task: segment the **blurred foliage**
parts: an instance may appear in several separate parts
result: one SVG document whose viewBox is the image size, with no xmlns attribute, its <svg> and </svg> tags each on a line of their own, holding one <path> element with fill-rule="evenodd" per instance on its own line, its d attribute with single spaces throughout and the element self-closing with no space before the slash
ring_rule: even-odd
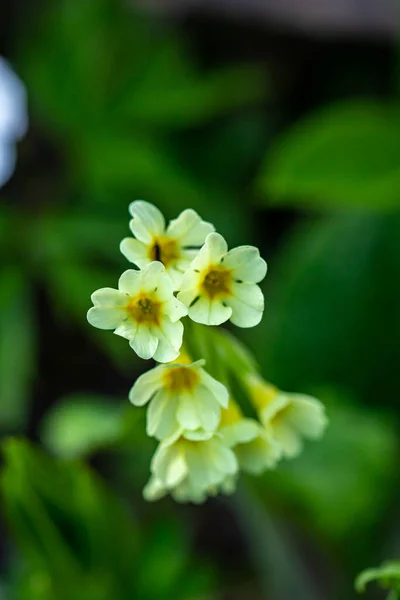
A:
<svg viewBox="0 0 400 600">
<path fill-rule="evenodd" d="M 362 100 L 345 102 L 325 107 L 305 118 L 280 136 L 267 159 L 261 179 L 261 186 L 275 204 L 336 209 L 362 207 L 368 209 L 391 209 L 400 207 L 399 183 L 400 179 L 400 143 L 399 139 L 400 115 L 399 105 L 392 103 L 380 103 Z"/>
<path fill-rule="evenodd" d="M 4 443 L 5 463 L 1 479 L 1 485 L 8 519 L 25 557 L 22 584 L 16 581 L 16 597 L 31 600 L 66 600 L 80 598 L 87 600 L 130 599 L 168 600 L 173 597 L 179 600 L 199 598 L 210 590 L 213 578 L 210 570 L 192 562 L 187 551 L 187 547 L 176 522 L 154 524 L 145 532 L 127 506 L 86 467 L 78 462 L 63 462 L 50 458 L 23 440 L 11 439 Z M 172 545 L 174 553 L 167 552 Z"/>
<path fill-rule="evenodd" d="M 236 188 L 223 177 L 215 178 L 216 168 L 210 175 L 203 169 L 196 170 L 194 164 L 187 163 L 187 147 L 180 153 L 175 134 L 189 128 L 201 126 L 206 122 L 251 104 L 259 104 L 265 95 L 264 76 L 259 68 L 236 66 L 205 71 L 197 67 L 184 40 L 171 28 L 163 26 L 127 9 L 122 3 L 111 0 L 70 0 L 58 3 L 39 22 L 38 27 L 33 30 L 34 39 L 27 37 L 21 59 L 21 71 L 31 91 L 33 110 L 42 123 L 62 140 L 70 167 L 77 178 L 72 184 L 80 186 L 88 201 L 101 199 L 115 203 L 120 198 L 124 208 L 128 196 L 150 198 L 162 209 L 169 209 L 172 203 L 178 212 L 189 205 L 203 213 L 213 201 L 213 218 L 221 222 L 228 209 L 231 217 L 231 227 L 240 229 L 246 210 L 232 199 Z M 241 171 L 242 154 L 239 150 L 237 163 L 230 164 L 231 171 Z M 231 135 L 231 142 L 239 147 L 241 132 Z M 213 160 L 226 161 L 224 153 L 214 153 Z M 219 137 L 208 140 L 206 154 Z"/>
<path fill-rule="evenodd" d="M 367 586 L 370 582 L 375 581 L 384 589 L 392 590 L 387 597 L 388 600 L 398 600 L 400 593 L 400 561 L 396 560 L 384 562 L 380 567 L 376 568 L 367 569 L 358 575 L 355 585 L 358 592 L 364 592 Z"/>
<path fill-rule="evenodd" d="M 400 304 L 400 215 L 337 215 L 313 220 L 308 223 L 301 223 L 287 240 L 274 263 L 273 285 L 266 292 L 269 302 L 262 324 L 251 333 L 251 339 L 260 347 L 264 338 L 268 340 L 260 359 L 263 367 L 272 379 L 287 389 L 304 389 L 329 384 L 345 388 L 354 396 L 374 404 L 389 404 L 397 394 L 397 366 L 400 360 L 398 340 L 400 335 L 400 322 L 398 318 L 398 308 Z"/>
</svg>

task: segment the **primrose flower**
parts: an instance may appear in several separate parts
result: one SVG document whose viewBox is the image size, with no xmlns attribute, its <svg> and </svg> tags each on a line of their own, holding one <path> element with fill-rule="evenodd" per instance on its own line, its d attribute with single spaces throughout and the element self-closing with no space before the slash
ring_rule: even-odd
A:
<svg viewBox="0 0 400 600">
<path fill-rule="evenodd" d="M 203 368 L 205 360 L 200 360 L 191 364 L 176 363 L 158 366 L 141 375 L 136 381 L 129 394 L 130 401 L 138 407 L 150 402 L 147 414 L 147 434 L 161 440 L 182 435 L 186 437 L 194 434 L 201 438 L 210 437 L 217 428 L 220 420 L 221 407 L 227 407 L 229 394 L 225 386 L 209 375 Z"/>
<path fill-rule="evenodd" d="M 140 358 L 147 359 L 153 358 L 160 362 L 168 362 L 177 358 L 182 343 L 183 327 L 180 319 L 187 314 L 187 308 L 173 296 L 173 288 L 170 278 L 166 275 L 164 266 L 159 262 L 153 262 L 141 271 L 133 270 L 127 270 L 121 275 L 118 285 L 118 290 L 110 288 L 102 288 L 93 293 L 91 298 L 94 305 L 88 312 L 87 317 L 90 324 L 101 329 L 115 329 L 114 333 L 129 340 L 130 345 Z"/>
<path fill-rule="evenodd" d="M 253 404 L 257 410 L 261 421 L 265 427 L 269 427 L 272 431 L 274 437 L 281 448 L 283 455 L 288 458 L 292 458 L 298 455 L 304 446 L 302 438 L 315 439 L 321 438 L 327 425 L 327 420 L 323 404 L 315 398 L 307 395 L 282 392 L 256 375 L 250 375 L 247 379 L 249 393 Z"/>
<path fill-rule="evenodd" d="M 207 237 L 205 243 L 182 278 L 178 298 L 188 307 L 190 318 L 199 323 L 210 325 L 219 325 L 229 319 L 236 325 L 240 327 L 252 327 L 258 324 L 261 320 L 264 308 L 264 297 L 257 283 L 265 277 L 267 269 L 265 261 L 260 257 L 258 249 L 252 246 L 240 246 L 229 251 L 226 242 L 222 236 L 217 233 L 210 233 Z"/>
<path fill-rule="evenodd" d="M 200 503 L 204 501 L 209 494 L 214 494 L 220 485 L 224 485 L 228 478 L 235 475 L 238 470 L 238 463 L 232 450 L 227 446 L 220 435 L 216 434 L 207 440 L 194 441 L 181 437 L 172 443 L 166 442 L 161 443 L 154 454 L 151 465 L 152 475 L 144 490 L 144 497 L 148 500 L 157 500 L 169 492 L 178 501 Z"/>
<path fill-rule="evenodd" d="M 271 469 L 275 467 L 281 455 L 280 447 L 276 441 L 270 428 L 264 427 L 254 419 L 244 417 L 236 402 L 231 398 L 227 409 L 222 411 L 222 417 L 219 431 L 227 445 L 234 450 L 240 469 L 251 474 L 260 474 L 267 469 Z"/>
<path fill-rule="evenodd" d="M 171 278 L 177 290 L 183 274 L 187 269 L 203 243 L 207 235 L 214 230 L 214 226 L 210 223 L 203 221 L 193 209 L 186 209 L 175 219 L 170 221 L 167 227 L 162 213 L 153 205 L 142 200 L 137 200 L 130 204 L 129 209 L 133 218 L 130 222 L 130 228 L 135 238 L 126 238 L 122 240 L 120 247 L 122 254 L 131 262 L 141 268 L 153 261 L 160 261 L 165 267 L 167 273 Z"/>
</svg>

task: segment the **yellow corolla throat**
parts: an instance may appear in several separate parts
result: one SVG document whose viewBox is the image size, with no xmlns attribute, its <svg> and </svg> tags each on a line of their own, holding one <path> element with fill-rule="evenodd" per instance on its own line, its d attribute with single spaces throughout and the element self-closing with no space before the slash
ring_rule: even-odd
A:
<svg viewBox="0 0 400 600">
<path fill-rule="evenodd" d="M 270 420 L 270 424 L 273 428 L 278 426 L 286 420 L 286 419 L 289 415 L 292 409 L 292 404 L 290 403 L 278 410 L 275 414 Z"/>
<path fill-rule="evenodd" d="M 174 238 L 165 237 L 165 236 L 163 237 L 153 238 L 152 242 L 149 247 L 148 254 L 148 258 L 152 261 L 160 261 L 166 267 L 177 261 L 180 257 L 180 251 L 178 243 Z"/>
<path fill-rule="evenodd" d="M 251 377 L 249 380 L 249 386 L 250 398 L 253 405 L 257 410 L 261 410 L 271 403 L 277 396 L 280 392 L 278 388 L 271 384 L 265 381 L 254 381 Z"/>
<path fill-rule="evenodd" d="M 210 299 L 213 299 L 217 297 L 223 297 L 231 295 L 232 277 L 232 272 L 224 267 L 217 265 L 213 266 L 210 266 L 204 274 L 202 279 L 201 288 Z"/>
<path fill-rule="evenodd" d="M 199 382 L 200 376 L 198 372 L 193 368 L 181 366 L 183 367 L 175 367 L 166 370 L 163 376 L 165 386 L 169 391 L 174 393 L 191 392 L 195 389 Z"/>
<path fill-rule="evenodd" d="M 141 324 L 154 325 L 160 325 L 161 304 L 148 295 L 141 295 L 129 300 L 128 304 L 125 306 L 125 310 L 132 319 Z"/>
<path fill-rule="evenodd" d="M 235 400 L 231 397 L 229 401 L 228 407 L 221 412 L 221 418 L 220 427 L 225 426 L 231 425 L 241 421 L 243 418 L 243 414 Z"/>
</svg>

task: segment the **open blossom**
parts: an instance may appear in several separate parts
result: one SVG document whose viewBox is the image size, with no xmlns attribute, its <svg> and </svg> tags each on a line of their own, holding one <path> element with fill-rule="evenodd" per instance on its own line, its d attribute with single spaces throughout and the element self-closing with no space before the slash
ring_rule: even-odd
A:
<svg viewBox="0 0 400 600">
<path fill-rule="evenodd" d="M 212 495 L 222 486 L 229 484 L 229 478 L 234 477 L 238 470 L 238 464 L 234 453 L 224 442 L 220 435 L 216 434 L 207 440 L 193 441 L 181 437 L 172 443 L 161 443 L 154 454 L 151 465 L 151 477 L 144 490 L 144 497 L 148 500 L 157 500 L 169 492 L 178 501 L 199 503 L 204 501 L 208 495 Z"/>
<path fill-rule="evenodd" d="M 153 205 L 140 199 L 131 203 L 129 209 L 133 218 L 130 222 L 130 227 L 135 238 L 125 238 L 121 243 L 120 248 L 125 257 L 131 262 L 141 268 L 153 261 L 159 261 L 164 264 L 167 273 L 171 278 L 176 289 L 178 289 L 182 276 L 204 242 L 207 235 L 214 230 L 214 226 L 207 222 L 203 221 L 193 209 L 186 209 L 166 226 L 165 220 L 162 213 Z"/>
<path fill-rule="evenodd" d="M 289 458 L 297 456 L 303 448 L 303 438 L 314 439 L 320 439 L 325 431 L 327 420 L 323 404 L 315 398 L 307 395 L 282 392 L 256 375 L 250 375 L 247 379 L 249 394 L 254 405 L 264 426 L 271 429 L 274 437 L 281 448 L 283 455 Z"/>
<path fill-rule="evenodd" d="M 260 257 L 258 249 L 252 246 L 240 246 L 229 251 L 226 242 L 222 236 L 217 233 L 210 233 L 207 237 L 205 243 L 193 261 L 182 279 L 178 298 L 188 307 L 190 318 L 199 323 L 210 325 L 219 325 L 229 319 L 236 325 L 240 327 L 252 327 L 258 324 L 261 320 L 264 308 L 264 298 L 261 290 L 257 284 L 265 277 L 267 269 L 265 261 Z"/>
<path fill-rule="evenodd" d="M 228 392 L 225 386 L 209 375 L 202 367 L 206 361 L 200 360 L 191 364 L 183 364 L 177 363 L 158 366 L 148 371 L 139 377 L 131 389 L 129 396 L 130 400 L 134 405 L 141 406 L 150 402 L 147 413 L 147 434 L 161 440 L 182 435 L 186 438 L 189 434 L 193 440 L 193 434 L 200 438 L 211 437 L 217 428 L 220 420 L 221 407 L 226 407 L 228 403 Z"/>
<path fill-rule="evenodd" d="M 153 262 L 141 271 L 127 270 L 120 277 L 117 289 L 103 288 L 93 293 L 91 298 L 94 305 L 88 312 L 87 318 L 90 324 L 101 329 L 115 329 L 114 333 L 128 339 L 131 347 L 143 359 L 153 358 L 160 362 L 167 362 L 177 358 L 182 343 L 183 327 L 180 319 L 187 314 L 187 308 L 173 296 L 173 288 L 170 278 L 166 275 L 164 266 L 159 262 Z"/>
<path fill-rule="evenodd" d="M 233 399 L 230 398 L 228 409 L 222 411 L 222 417 L 219 431 L 227 445 L 232 448 L 237 458 L 240 469 L 251 474 L 260 474 L 267 469 L 274 468 L 281 456 L 281 451 L 279 445 L 274 438 L 271 429 L 263 426 L 254 419 L 244 417 L 241 411 Z"/>
</svg>

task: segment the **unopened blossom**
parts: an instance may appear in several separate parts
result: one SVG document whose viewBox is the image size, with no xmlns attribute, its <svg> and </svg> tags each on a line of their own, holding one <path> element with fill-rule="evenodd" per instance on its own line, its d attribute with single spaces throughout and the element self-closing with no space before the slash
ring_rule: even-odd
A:
<svg viewBox="0 0 400 600">
<path fill-rule="evenodd" d="M 204 244 L 182 279 L 178 297 L 188 308 L 190 318 L 199 323 L 210 325 L 219 325 L 229 319 L 236 325 L 240 327 L 252 327 L 258 324 L 261 320 L 264 308 L 264 299 L 262 291 L 257 284 L 265 277 L 267 269 L 266 262 L 260 257 L 258 249 L 252 246 L 241 246 L 228 251 L 227 243 L 219 233 L 209 233 Z"/>
<path fill-rule="evenodd" d="M 182 343 L 183 327 L 180 319 L 187 314 L 187 309 L 173 294 L 173 286 L 170 278 L 166 275 L 164 266 L 159 262 L 153 262 L 140 271 L 134 270 L 127 270 L 119 278 L 118 289 L 108 288 L 103 288 L 93 293 L 91 298 L 94 305 L 88 312 L 87 317 L 90 324 L 101 329 L 113 329 L 114 333 L 128 339 L 130 345 L 140 358 L 147 359 L 153 358 L 160 362 L 168 362 L 177 358 Z"/>
<path fill-rule="evenodd" d="M 216 434 L 207 440 L 194 441 L 181 437 L 171 443 L 162 442 L 154 454 L 151 465 L 151 477 L 144 490 L 144 497 L 148 500 L 157 500 L 169 492 L 177 501 L 198 503 L 202 502 L 230 477 L 235 475 L 238 470 L 238 464 L 234 453 L 225 443 L 220 435 Z"/>
<path fill-rule="evenodd" d="M 232 448 L 236 456 L 241 470 L 253 474 L 258 474 L 275 467 L 281 455 L 281 451 L 278 443 L 274 438 L 272 431 L 269 427 L 264 427 L 254 419 L 250 418 L 245 418 L 235 401 L 231 398 L 227 409 L 222 411 L 222 417 L 219 431 L 227 445 Z"/>
<path fill-rule="evenodd" d="M 147 414 L 147 434 L 161 440 L 177 436 L 182 432 L 183 437 L 190 434 L 192 438 L 194 433 L 201 438 L 210 437 L 216 430 L 220 421 L 221 407 L 227 407 L 229 394 L 225 386 L 209 375 L 203 368 L 204 359 L 190 364 L 176 362 L 172 364 L 158 366 L 146 372 L 137 379 L 129 394 L 130 401 L 137 406 L 141 406 L 149 402 Z"/>
<path fill-rule="evenodd" d="M 122 240 L 120 247 L 121 251 L 129 261 L 141 268 L 153 261 L 159 261 L 164 264 L 167 273 L 172 279 L 175 289 L 178 289 L 183 274 L 189 266 L 198 250 L 203 244 L 207 235 L 214 230 L 214 226 L 210 223 L 203 221 L 193 209 L 186 209 L 175 219 L 170 221 L 167 227 L 163 214 L 154 205 L 142 200 L 136 200 L 130 204 L 129 209 L 133 218 L 130 222 L 130 229 L 135 237 Z"/>
<path fill-rule="evenodd" d="M 0 185 L 3 185 L 10 177 L 14 170 L 16 158 L 15 143 L 26 133 L 28 121 L 27 116 L 27 104 L 25 88 L 22 83 L 5 60 L 0 56 Z"/>
<path fill-rule="evenodd" d="M 324 406 L 319 400 L 308 395 L 282 392 L 256 375 L 249 375 L 247 379 L 248 391 L 253 404 L 258 412 L 261 421 L 265 427 L 270 428 L 285 457 L 290 458 L 297 456 L 303 448 L 303 438 L 316 440 L 321 438 L 327 425 L 327 419 Z"/>
</svg>

